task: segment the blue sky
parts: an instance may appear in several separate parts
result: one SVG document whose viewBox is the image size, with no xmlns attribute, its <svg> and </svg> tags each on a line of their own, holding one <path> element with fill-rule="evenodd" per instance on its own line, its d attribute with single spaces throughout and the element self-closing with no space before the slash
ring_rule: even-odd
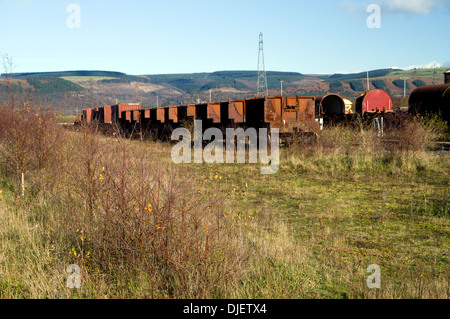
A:
<svg viewBox="0 0 450 319">
<path fill-rule="evenodd" d="M 299 72 L 308 74 L 362 71 L 388 67 L 422 66 L 434 61 L 450 68 L 450 0 L 332 0 L 311 1 L 289 0 L 201 0 L 183 1 L 177 0 L 155 1 L 130 0 L 126 1 L 102 0 L 0 0 L 0 53 L 11 55 L 15 64 L 14 72 L 28 72 L 74 70 L 99 70 L 118 71 L 136 75 L 145 74 L 205 72 L 224 70 L 256 70 L 257 66 L 259 32 L 263 32 L 266 70 Z M 381 28 L 369 28 L 367 24 L 369 4 L 377 4 L 381 9 Z M 68 4 L 76 4 L 80 10 L 79 28 L 69 28 L 68 23 L 74 13 L 66 11 Z"/>
</svg>

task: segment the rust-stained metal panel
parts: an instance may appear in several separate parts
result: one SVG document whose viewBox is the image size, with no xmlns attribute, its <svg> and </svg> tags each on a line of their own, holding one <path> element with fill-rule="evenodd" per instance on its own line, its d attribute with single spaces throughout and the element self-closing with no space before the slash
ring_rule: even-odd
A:
<svg viewBox="0 0 450 319">
<path fill-rule="evenodd" d="M 229 104 L 229 118 L 235 122 L 236 123 L 241 123 L 245 122 L 245 101 L 243 100 L 240 100 L 236 101 L 231 101 Z"/>
<path fill-rule="evenodd" d="M 178 106 L 174 106 L 176 107 L 170 107 L 169 110 L 169 120 L 172 120 L 174 123 L 178 123 Z"/>
<path fill-rule="evenodd" d="M 285 111 L 288 112 L 297 112 L 299 107 L 298 101 L 298 97 L 296 96 L 290 96 L 285 98 Z"/>
<path fill-rule="evenodd" d="M 158 108 L 157 111 L 157 120 L 161 122 L 161 123 L 165 123 L 165 109 L 163 108 Z"/>
<path fill-rule="evenodd" d="M 297 119 L 297 112 L 288 112 L 284 111 L 282 117 L 283 121 L 295 122 Z"/>
<path fill-rule="evenodd" d="M 297 120 L 298 122 L 309 121 L 315 121 L 315 98 L 313 97 L 308 97 L 298 96 L 297 99 Z"/>
<path fill-rule="evenodd" d="M 315 98 L 313 97 L 298 96 L 299 109 L 297 113 L 297 122 L 302 131 L 318 133 L 320 130 L 320 124 L 316 121 L 315 112 Z"/>
<path fill-rule="evenodd" d="M 140 121 L 140 110 L 134 110 L 133 113 L 133 120 L 137 122 L 138 124 Z"/>
<path fill-rule="evenodd" d="M 187 105 L 187 116 L 190 117 L 194 117 L 195 119 L 195 105 Z"/>
<path fill-rule="evenodd" d="M 221 122 L 221 118 L 220 103 L 212 103 L 207 105 L 207 118 L 213 120 L 213 123 L 219 123 Z"/>
<path fill-rule="evenodd" d="M 125 111 L 125 117 L 126 121 L 131 122 L 131 111 Z"/>
<path fill-rule="evenodd" d="M 310 111 L 312 111 L 311 115 L 314 116 L 314 107 L 313 102 L 314 104 L 314 98 L 306 98 L 298 97 L 298 114 L 304 114 L 308 113 L 308 107 Z"/>
<path fill-rule="evenodd" d="M 279 129 L 280 133 L 311 132 L 318 133 L 320 129 L 319 123 L 315 119 L 315 98 L 308 96 L 291 96 L 282 99 L 281 107 L 282 111 L 281 120 L 269 122 L 271 128 L 275 128 Z M 272 98 L 268 98 L 269 101 Z"/>
<path fill-rule="evenodd" d="M 265 112 L 264 116 L 265 118 L 265 122 L 277 122 L 281 121 L 282 117 L 282 101 L 283 101 L 281 97 L 270 97 L 272 98 L 267 98 L 265 104 Z"/>
<path fill-rule="evenodd" d="M 298 100 L 296 96 L 285 97 L 285 102 L 284 104 L 282 118 L 283 122 L 295 122 L 297 119 L 298 104 Z"/>
<path fill-rule="evenodd" d="M 119 114 L 119 118 L 121 118 L 121 115 L 123 111 L 130 111 L 140 109 L 142 108 L 142 104 L 140 103 L 120 103 L 119 105 L 118 103 Z"/>
<path fill-rule="evenodd" d="M 291 97 L 286 97 L 285 102 L 283 109 L 283 120 L 288 121 L 297 121 L 310 120 L 314 120 L 315 102 L 314 97 L 302 96 L 289 96 Z"/>
<path fill-rule="evenodd" d="M 150 110 L 149 109 L 145 109 L 144 112 L 144 117 L 150 119 Z"/>
<path fill-rule="evenodd" d="M 111 105 L 106 105 L 108 106 L 104 106 L 104 123 L 109 124 L 113 123 L 112 122 L 112 118 Z"/>
<path fill-rule="evenodd" d="M 86 121 L 89 125 L 91 123 L 92 119 L 92 108 L 88 108 L 87 110 L 86 108 Z"/>
</svg>

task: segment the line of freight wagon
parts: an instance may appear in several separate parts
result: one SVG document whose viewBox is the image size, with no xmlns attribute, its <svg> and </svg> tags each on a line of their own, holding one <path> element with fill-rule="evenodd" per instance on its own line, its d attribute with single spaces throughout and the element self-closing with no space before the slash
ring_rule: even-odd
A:
<svg viewBox="0 0 450 319">
<path fill-rule="evenodd" d="M 350 113 L 348 105 L 340 96 L 333 93 L 321 96 L 271 96 L 228 101 L 147 108 L 143 108 L 141 103 L 122 103 L 83 109 L 82 114 L 76 118 L 75 123 L 97 123 L 104 126 L 122 130 L 124 133 L 137 132 L 153 133 L 157 132 L 159 138 L 167 137 L 173 129 L 186 125 L 193 120 L 202 120 L 202 126 L 204 130 L 210 127 L 217 127 L 221 129 L 241 127 L 265 128 L 269 129 L 278 128 L 281 135 L 286 134 L 296 134 L 300 133 L 309 135 L 318 133 L 327 119 Z M 381 90 L 375 90 L 369 92 L 356 101 L 356 110 L 359 106 L 365 112 L 387 112 L 392 110 L 392 101 L 387 93 Z"/>
<path fill-rule="evenodd" d="M 329 94 L 318 96 L 270 96 L 228 101 L 143 108 L 141 103 L 123 103 L 83 109 L 82 114 L 76 118 L 75 123 L 97 123 L 106 129 L 119 130 L 126 134 L 138 133 L 146 135 L 152 135 L 160 139 L 168 138 L 174 128 L 192 125 L 193 120 L 202 120 L 203 131 L 213 126 L 221 129 L 241 127 L 245 129 L 251 127 L 256 128 L 279 129 L 280 135 L 294 135 L 307 136 L 316 135 L 327 123 L 347 117 L 353 112 L 362 116 L 393 113 L 393 105 L 391 96 L 384 90 L 376 89 L 362 93 L 357 99 L 354 106 L 346 99 L 336 94 Z M 430 112 L 440 114 L 444 120 L 449 120 L 450 94 L 450 83 L 442 85 L 433 85 L 420 87 L 413 91 L 409 100 L 409 112 L 424 114 Z"/>
</svg>

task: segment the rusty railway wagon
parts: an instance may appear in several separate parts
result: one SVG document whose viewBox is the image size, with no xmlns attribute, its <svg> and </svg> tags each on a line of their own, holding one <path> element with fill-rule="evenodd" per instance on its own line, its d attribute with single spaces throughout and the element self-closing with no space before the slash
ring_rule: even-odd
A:
<svg viewBox="0 0 450 319">
<path fill-rule="evenodd" d="M 79 120 L 80 123 L 96 123 L 106 130 L 115 131 L 119 130 L 123 134 L 128 136 L 137 135 L 147 137 L 151 136 L 160 139 L 170 139 L 171 132 L 176 128 L 181 127 L 191 128 L 195 120 L 202 120 L 202 129 L 205 130 L 211 127 L 216 127 L 225 132 L 226 128 L 267 128 L 269 134 L 272 129 L 277 128 L 281 138 L 303 137 L 314 138 L 321 129 L 315 115 L 315 97 L 309 96 L 270 96 L 228 101 L 147 108 L 143 108 L 141 103 L 125 103 L 84 109 Z"/>
<path fill-rule="evenodd" d="M 450 127 L 450 83 L 447 83 L 439 85 L 432 85 L 422 86 L 414 90 L 411 94 L 409 100 L 409 112 L 413 114 L 427 115 L 428 114 L 434 114 L 439 115 Z"/>
</svg>

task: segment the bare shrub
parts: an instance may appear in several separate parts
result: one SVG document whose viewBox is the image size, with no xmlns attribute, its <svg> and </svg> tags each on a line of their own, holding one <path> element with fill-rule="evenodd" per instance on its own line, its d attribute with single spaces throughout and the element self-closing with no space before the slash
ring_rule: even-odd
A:
<svg viewBox="0 0 450 319">
<path fill-rule="evenodd" d="M 28 184 L 30 190 L 39 191 L 49 187 L 55 183 L 59 172 L 65 144 L 64 131 L 62 126 L 58 125 L 53 114 L 43 109 L 35 109 L 32 104 L 25 104 L 20 110 L 14 110 L 4 107 L 0 107 L 0 153 L 2 161 L 1 165 L 3 173 L 7 175 L 15 175 L 20 182 L 21 186 L 21 195 L 25 196 L 25 175 L 29 173 L 27 176 Z"/>
<path fill-rule="evenodd" d="M 75 181 L 72 197 L 80 195 L 84 204 L 77 207 L 71 207 L 70 211 L 75 228 L 83 231 L 83 241 L 79 243 L 80 256 L 88 267 L 108 274 L 113 278 L 126 278 L 130 279 L 145 274 L 150 282 L 149 296 L 153 297 L 157 296 L 189 298 L 203 298 L 223 296 L 228 287 L 234 283 L 239 276 L 239 265 L 242 261 L 232 231 L 232 223 L 226 218 L 224 200 L 216 194 L 203 190 L 196 185 L 193 176 L 179 173 L 167 164 L 153 160 L 151 145 L 144 144 L 134 145 L 119 138 L 112 140 L 102 140 L 86 129 L 77 147 L 76 164 L 72 168 L 71 175 Z M 89 251 L 89 258 L 85 257 Z"/>
<path fill-rule="evenodd" d="M 0 155 L 2 172 L 6 175 L 15 175 L 20 182 L 21 196 L 25 196 L 25 175 L 29 172 L 37 172 L 35 179 L 26 176 L 31 185 L 36 183 L 38 191 L 44 185 L 48 185 L 52 180 L 41 177 L 48 176 L 56 177 L 53 173 L 48 174 L 47 170 L 54 168 L 56 163 L 60 164 L 63 142 L 63 128 L 58 125 L 54 114 L 46 110 L 42 105 L 38 105 L 36 93 L 32 90 L 24 88 L 19 84 L 14 83 L 10 75 L 14 67 L 12 58 L 7 55 L 2 55 L 2 61 L 6 79 L 0 87 Z"/>
</svg>

